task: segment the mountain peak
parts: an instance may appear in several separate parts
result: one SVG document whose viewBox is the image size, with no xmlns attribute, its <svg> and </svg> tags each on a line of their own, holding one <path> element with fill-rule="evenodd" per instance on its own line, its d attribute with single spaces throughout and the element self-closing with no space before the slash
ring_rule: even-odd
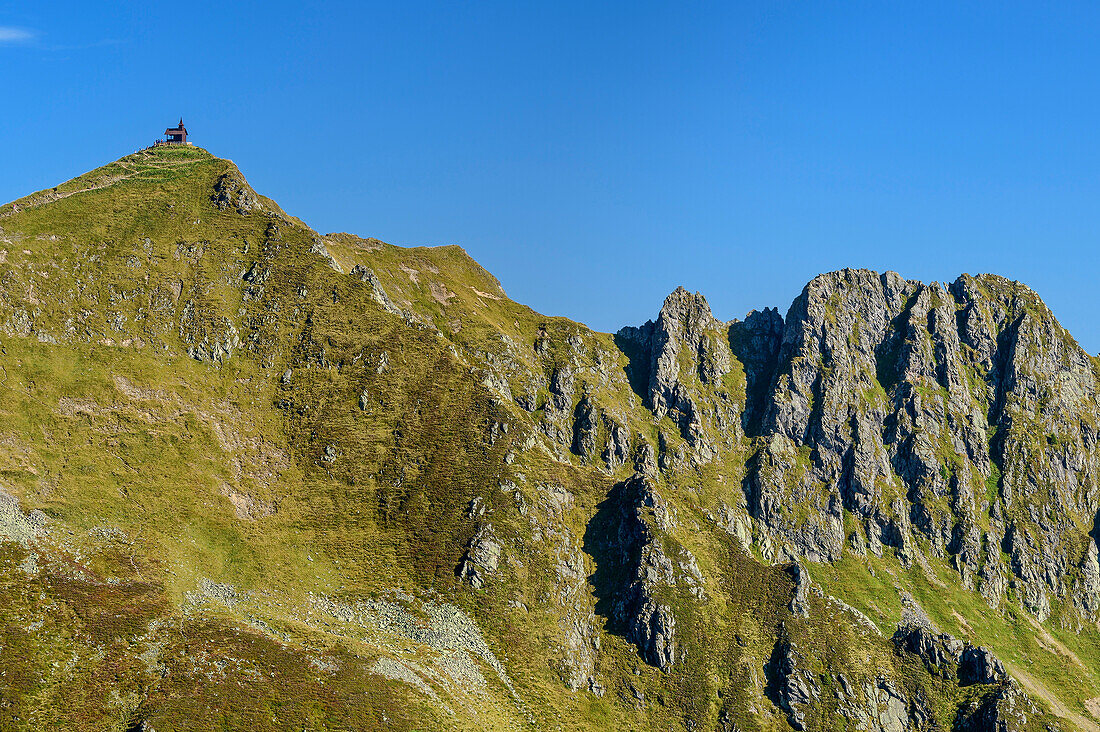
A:
<svg viewBox="0 0 1100 732">
<path fill-rule="evenodd" d="M 182 240 L 204 239 L 214 241 L 236 236 L 232 233 L 241 226 L 240 216 L 254 213 L 278 216 L 295 226 L 308 229 L 302 222 L 287 216 L 277 204 L 254 191 L 233 161 L 216 157 L 203 148 L 189 145 L 165 145 L 138 151 L 51 188 L 31 194 L 0 207 L 0 226 L 31 236 L 43 234 L 75 240 L 118 240 L 139 232 L 143 237 Z"/>
<path fill-rule="evenodd" d="M 1044 729 L 1049 721 L 1009 677 L 1021 657 L 1035 661 L 1030 672 L 1076 709 L 1100 694 L 1089 650 L 1100 641 L 1100 555 L 1095 538 L 1100 375 L 1028 288 L 988 274 L 926 285 L 889 272 L 849 269 L 818 275 L 796 297 L 786 320 L 770 308 L 720 323 L 703 295 L 677 287 L 652 321 L 611 336 L 512 303 L 491 275 L 456 246 L 403 248 L 346 234 L 319 236 L 255 191 L 234 164 L 197 147 L 167 145 L 136 153 L 0 209 L 0 411 L 9 427 L 0 437 L 0 559 L 6 677 L 0 678 L 1 718 L 50 722 L 35 706 L 65 711 L 83 699 L 63 727 L 262 728 L 309 727 L 328 714 L 340 728 L 396 719 L 398 728 L 549 728 L 567 717 L 574 728 L 757 729 L 761 724 L 832 730 L 862 719 L 868 729 Z M 1058 641 L 1031 642 L 1044 620 Z M 1087 660 L 1069 665 L 1059 643 Z"/>
</svg>

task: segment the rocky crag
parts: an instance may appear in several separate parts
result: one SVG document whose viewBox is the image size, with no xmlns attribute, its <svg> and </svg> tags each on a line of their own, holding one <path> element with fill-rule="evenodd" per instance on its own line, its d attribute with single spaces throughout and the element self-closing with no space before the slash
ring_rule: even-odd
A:
<svg viewBox="0 0 1100 732">
<path fill-rule="evenodd" d="M 0 563 L 0 727 L 7 729 L 351 729 L 1008 730 L 1097 729 L 1100 712 L 1100 553 L 1097 546 L 1099 369 L 1028 287 L 989 274 L 929 285 L 859 269 L 815 277 L 783 315 L 775 308 L 720 322 L 702 296 L 678 288 L 650 322 L 606 335 L 513 303 L 494 278 L 456 247 L 406 249 L 346 234 L 320 235 L 253 190 L 234 165 L 196 148 L 160 148 L 136 154 L 0 209 Z"/>
</svg>

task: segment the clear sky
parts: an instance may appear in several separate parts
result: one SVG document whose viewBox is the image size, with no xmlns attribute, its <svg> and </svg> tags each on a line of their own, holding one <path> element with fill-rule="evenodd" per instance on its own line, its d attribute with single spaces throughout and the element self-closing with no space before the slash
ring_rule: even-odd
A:
<svg viewBox="0 0 1100 732">
<path fill-rule="evenodd" d="M 749 309 L 788 305 L 814 274 L 847 266 L 895 270 L 912 279 L 950 281 L 963 272 L 994 272 L 1031 284 L 1091 354 L 1100 350 L 1096 286 L 1100 273 L 1100 7 L 1090 3 L 828 2 L 300 2 L 117 2 L 0 3 L 0 199 L 6 201 L 64 180 L 148 144 L 183 114 L 195 142 L 237 163 L 256 188 L 321 232 L 347 231 L 404 245 L 459 244 L 497 276 L 512 297 L 545 313 L 566 315 L 604 331 L 644 322 L 678 284 L 705 293 L 719 318 L 743 317 Z"/>
</svg>

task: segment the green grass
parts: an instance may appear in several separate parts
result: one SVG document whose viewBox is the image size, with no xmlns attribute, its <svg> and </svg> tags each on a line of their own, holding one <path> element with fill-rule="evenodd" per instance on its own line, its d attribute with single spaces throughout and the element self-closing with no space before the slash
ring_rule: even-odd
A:
<svg viewBox="0 0 1100 732">
<path fill-rule="evenodd" d="M 1087 716 L 1083 701 L 1100 694 L 1100 679 L 1096 674 L 1095 631 L 1090 629 L 1080 633 L 1069 633 L 1052 627 L 1045 629 L 1085 663 L 1083 668 L 1052 644 L 1040 642 L 1034 623 L 1026 618 L 1023 611 L 1011 605 L 994 609 L 976 592 L 960 588 L 952 570 L 935 561 L 930 562 L 934 574 L 930 575 L 917 566 L 904 568 L 894 559 L 869 556 L 865 558 L 847 557 L 832 565 L 811 565 L 811 573 L 827 592 L 841 598 L 865 614 L 888 636 L 901 618 L 902 608 L 898 590 L 908 591 L 939 629 L 975 644 L 987 646 L 1006 663 L 1025 670 L 1041 681 L 1058 700 L 1080 714 Z"/>
</svg>

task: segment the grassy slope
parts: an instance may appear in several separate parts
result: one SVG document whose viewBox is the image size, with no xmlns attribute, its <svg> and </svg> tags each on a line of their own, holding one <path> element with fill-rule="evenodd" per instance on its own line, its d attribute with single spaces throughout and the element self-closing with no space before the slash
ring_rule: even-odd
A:
<svg viewBox="0 0 1100 732">
<path fill-rule="evenodd" d="M 576 499 L 562 526 L 579 541 L 613 481 L 575 456 L 556 462 L 528 452 L 506 465 L 504 452 L 535 429 L 532 419 L 482 385 L 483 376 L 509 359 L 524 366 L 507 375 L 514 390 L 536 387 L 541 405 L 552 368 L 575 358 L 595 369 L 609 359 L 622 381 L 591 383 L 599 401 L 655 442 L 657 428 L 625 381 L 627 360 L 611 339 L 563 319 L 545 317 L 507 299 L 493 278 L 456 247 L 403 249 L 343 235 L 325 237 L 326 247 L 345 272 L 358 263 L 372 268 L 397 306 L 412 311 L 423 324 L 411 326 L 376 306 L 367 285 L 333 271 L 311 250 L 317 236 L 264 200 L 266 214 L 214 208 L 209 192 L 232 165 L 199 149 L 163 149 L 135 155 L 0 210 L 4 256 L 0 266 L 0 323 L 4 323 L 0 450 L 3 486 L 53 520 L 43 572 L 25 581 L 16 571 L 24 550 L 5 543 L 4 617 L 3 660 L 20 659 L 2 679 L 6 726 L 36 728 L 51 720 L 72 728 L 124 728 L 128 720 L 148 718 L 159 728 L 340 728 L 352 725 L 516 727 L 608 728 L 682 726 L 689 717 L 710 726 L 726 710 L 746 729 L 784 728 L 784 717 L 762 694 L 763 669 L 781 625 L 827 669 L 869 674 L 882 664 L 925 684 L 883 641 L 864 637 L 832 607 L 816 600 L 811 622 L 794 621 L 785 607 L 792 587 L 785 572 L 760 566 L 712 529 L 706 513 L 738 490 L 744 444 L 729 448 L 730 469 L 685 475 L 671 494 L 685 528 L 677 535 L 718 583 L 700 609 L 683 607 L 687 661 L 668 676 L 645 666 L 619 635 L 603 632 L 598 674 L 608 692 L 602 697 L 564 691 L 550 650 L 561 639 L 557 610 L 544 600 L 554 587 L 550 551 L 531 542 L 522 566 L 507 566 L 509 580 L 472 592 L 456 582 L 453 570 L 475 526 L 464 510 L 475 495 L 489 504 L 497 529 L 530 541 L 531 525 L 497 484 L 512 479 L 532 504 L 542 483 L 564 485 Z M 473 615 L 514 680 L 523 704 L 516 705 L 486 667 L 487 688 L 471 703 L 459 690 L 443 697 L 459 712 L 452 718 L 404 684 L 367 673 L 376 657 L 395 652 L 392 640 L 326 627 L 309 616 L 310 592 L 348 601 L 427 586 Z M 1081 688 L 1096 689 L 1086 637 L 1054 633 L 1083 659 L 1086 669 L 1070 679 L 1007 610 L 1004 619 L 972 603 L 962 609 L 977 640 L 994 646 L 1008 662 L 1031 662 L 1031 673 L 1078 709 Z M 819 571 L 823 584 L 888 629 L 901 617 L 895 594 L 858 566 Z M 231 584 L 248 602 L 195 609 L 188 598 L 206 579 Z M 946 593 L 911 577 L 904 582 L 945 629 L 962 630 L 936 600 Z M 188 357 L 187 348 L 232 341 L 233 332 L 241 344 L 217 364 Z M 490 444 L 484 436 L 499 421 L 514 425 L 509 439 Z M 939 689 L 942 720 L 959 699 Z M 332 674 L 309 664 L 321 657 L 337 660 Z M 241 519 L 232 499 L 257 510 Z M 903 572 L 886 559 L 877 574 Z M 541 357 L 532 346 L 542 337 L 550 344 Z M 651 703 L 633 704 L 635 690 Z"/>
</svg>

